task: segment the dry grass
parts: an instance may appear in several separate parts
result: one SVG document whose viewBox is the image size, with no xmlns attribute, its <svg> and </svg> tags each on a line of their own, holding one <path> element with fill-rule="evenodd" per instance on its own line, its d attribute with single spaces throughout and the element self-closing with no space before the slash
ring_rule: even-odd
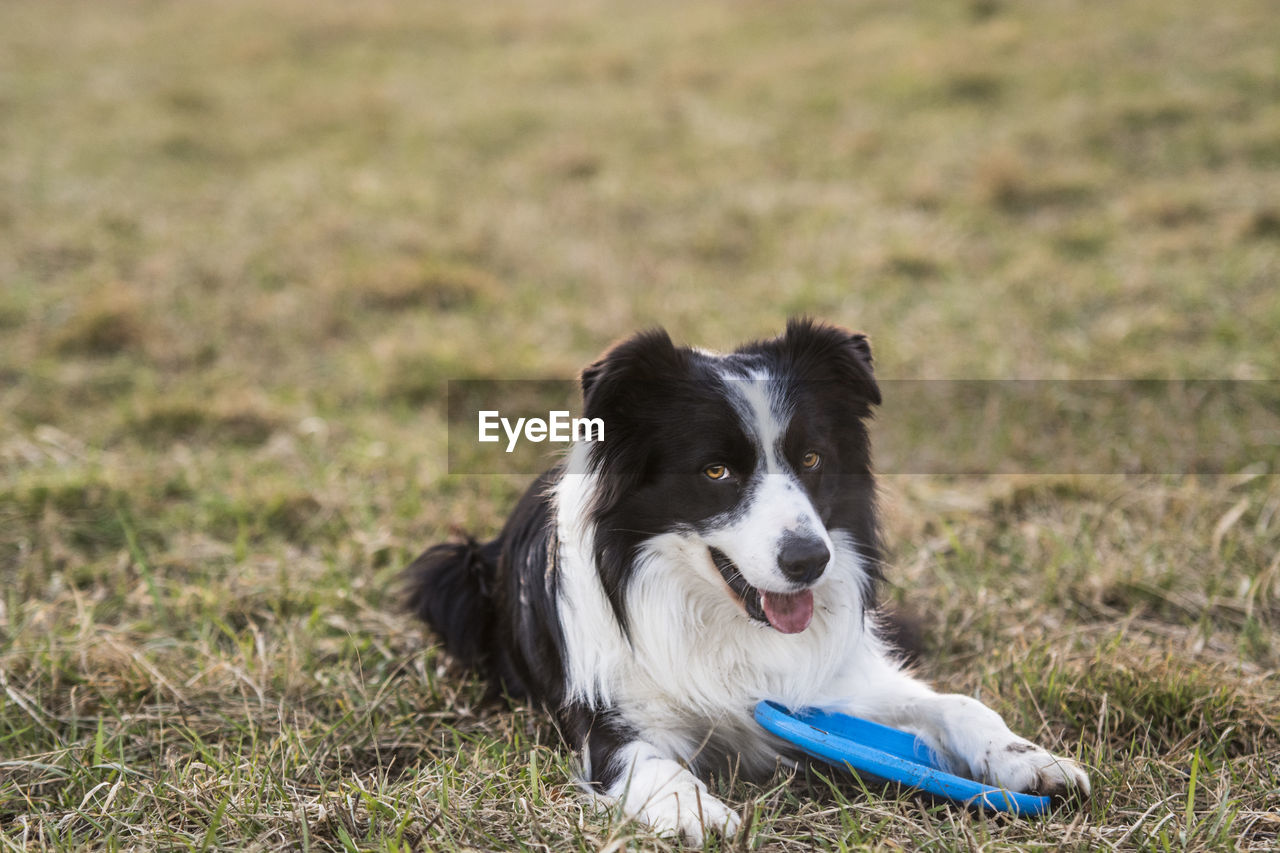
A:
<svg viewBox="0 0 1280 853">
<path fill-rule="evenodd" d="M 618 335 L 655 323 L 690 342 L 721 347 L 777 331 L 786 315 L 806 311 L 871 332 L 885 377 L 1274 377 L 1280 369 L 1278 19 L 1265 1 L 1071 4 L 608 3 L 98 3 L 58 1 L 0 6 L 0 711 L 0 845 L 13 849 L 648 849 L 665 843 L 589 809 L 572 785 L 572 764 L 540 713 L 483 706 L 480 685 L 449 671 L 420 628 L 394 611 L 395 576 L 416 551 L 454 526 L 492 531 L 525 480 L 447 476 L 445 381 L 469 376 L 568 377 Z M 995 705 L 1020 730 L 1089 764 L 1099 793 L 1085 808 L 1037 822 L 985 819 L 902 795 L 813 778 L 723 789 L 752 818 L 745 849 L 1274 849 L 1280 836 L 1280 488 L 1272 472 L 1228 455 L 1230 476 L 886 477 L 895 600 L 910 601 L 929 623 L 926 674 Z M 901 448 L 930 426 L 901 421 Z"/>
</svg>

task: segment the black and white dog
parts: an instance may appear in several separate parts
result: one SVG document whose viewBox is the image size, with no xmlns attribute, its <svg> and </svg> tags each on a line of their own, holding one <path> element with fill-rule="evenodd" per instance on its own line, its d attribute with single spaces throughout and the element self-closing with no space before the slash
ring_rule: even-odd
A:
<svg viewBox="0 0 1280 853">
<path fill-rule="evenodd" d="M 482 671 L 511 696 L 530 696 L 553 712 L 565 741 L 581 753 L 584 781 L 595 795 L 655 829 L 701 845 L 707 832 L 734 834 L 740 816 L 709 793 L 699 774 L 727 766 L 746 776 L 764 776 L 795 756 L 753 722 L 752 709 L 762 699 L 843 711 L 913 732 L 961 773 L 1018 791 L 1089 794 L 1089 778 L 1079 766 L 1015 735 L 998 714 L 970 696 L 938 694 L 905 671 L 878 627 L 873 595 L 881 568 L 866 420 L 881 399 L 866 337 L 802 319 L 790 323 L 782 336 L 722 354 L 675 346 L 662 330 L 640 334 L 615 346 L 583 372 L 584 415 L 605 421 L 604 441 L 575 444 L 564 461 L 534 482 L 496 540 L 436 545 L 409 568 L 411 606 L 442 638 L 451 655 Z"/>
</svg>

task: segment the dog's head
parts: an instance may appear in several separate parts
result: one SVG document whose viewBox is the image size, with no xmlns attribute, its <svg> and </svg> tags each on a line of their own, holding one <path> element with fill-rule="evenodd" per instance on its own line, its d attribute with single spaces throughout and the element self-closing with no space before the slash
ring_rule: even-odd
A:
<svg viewBox="0 0 1280 853">
<path fill-rule="evenodd" d="M 654 538 L 674 533 L 690 548 L 708 583 L 723 581 L 724 594 L 737 601 L 749 617 L 786 634 L 805 630 L 814 612 L 813 587 L 820 585 L 839 550 L 853 548 L 866 585 L 876 577 L 879 558 L 866 420 L 880 400 L 866 336 L 806 320 L 794 320 L 779 338 L 748 344 L 725 356 L 674 345 L 664 331 L 645 332 L 618 344 L 582 373 L 585 416 L 604 419 L 605 439 L 592 447 L 590 466 L 597 479 L 593 513 L 596 562 L 616 617 L 626 630 L 626 591 L 641 547 Z"/>
</svg>

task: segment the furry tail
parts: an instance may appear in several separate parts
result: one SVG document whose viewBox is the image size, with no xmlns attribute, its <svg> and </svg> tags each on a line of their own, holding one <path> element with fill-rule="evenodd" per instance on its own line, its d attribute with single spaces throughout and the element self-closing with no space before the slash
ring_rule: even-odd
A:
<svg viewBox="0 0 1280 853">
<path fill-rule="evenodd" d="M 496 613 L 493 591 L 497 567 L 493 544 L 483 545 L 468 537 L 465 542 L 437 544 L 419 556 L 406 570 L 406 602 L 410 610 L 429 625 L 441 638 L 450 654 L 460 662 L 475 669 L 485 670 Z"/>
</svg>

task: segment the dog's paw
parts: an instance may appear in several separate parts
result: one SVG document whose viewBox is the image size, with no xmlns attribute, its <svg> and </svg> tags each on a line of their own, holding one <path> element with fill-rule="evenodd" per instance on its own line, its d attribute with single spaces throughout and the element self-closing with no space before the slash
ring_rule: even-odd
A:
<svg viewBox="0 0 1280 853">
<path fill-rule="evenodd" d="M 1074 760 L 1056 756 L 1039 746 L 1013 733 L 997 713 L 971 697 L 949 694 L 935 698 L 932 704 L 942 724 L 938 743 L 942 748 L 940 756 L 959 772 L 966 773 L 972 778 L 1013 791 L 1058 797 L 1073 795 L 1087 798 L 1090 792 L 1089 777 Z"/>
<path fill-rule="evenodd" d="M 739 815 L 710 793 L 703 782 L 676 762 L 655 757 L 636 764 L 621 799 L 623 814 L 649 827 L 658 834 L 675 836 L 690 846 L 702 847 L 707 836 L 712 833 L 727 837 L 735 835 L 742 825 Z"/>
<path fill-rule="evenodd" d="M 1063 798 L 1073 794 L 1086 799 L 1091 791 L 1089 777 L 1082 767 L 1072 759 L 1057 756 L 1021 737 L 999 746 L 994 746 L 986 753 L 982 775 L 985 781 L 1012 791 Z"/>
<path fill-rule="evenodd" d="M 726 837 L 734 836 L 741 828 L 741 820 L 737 813 L 711 794 L 694 786 L 681 786 L 648 803 L 635 817 L 638 821 L 650 827 L 656 834 L 676 836 L 683 842 L 694 847 L 702 847 L 708 835 L 714 833 Z"/>
</svg>

